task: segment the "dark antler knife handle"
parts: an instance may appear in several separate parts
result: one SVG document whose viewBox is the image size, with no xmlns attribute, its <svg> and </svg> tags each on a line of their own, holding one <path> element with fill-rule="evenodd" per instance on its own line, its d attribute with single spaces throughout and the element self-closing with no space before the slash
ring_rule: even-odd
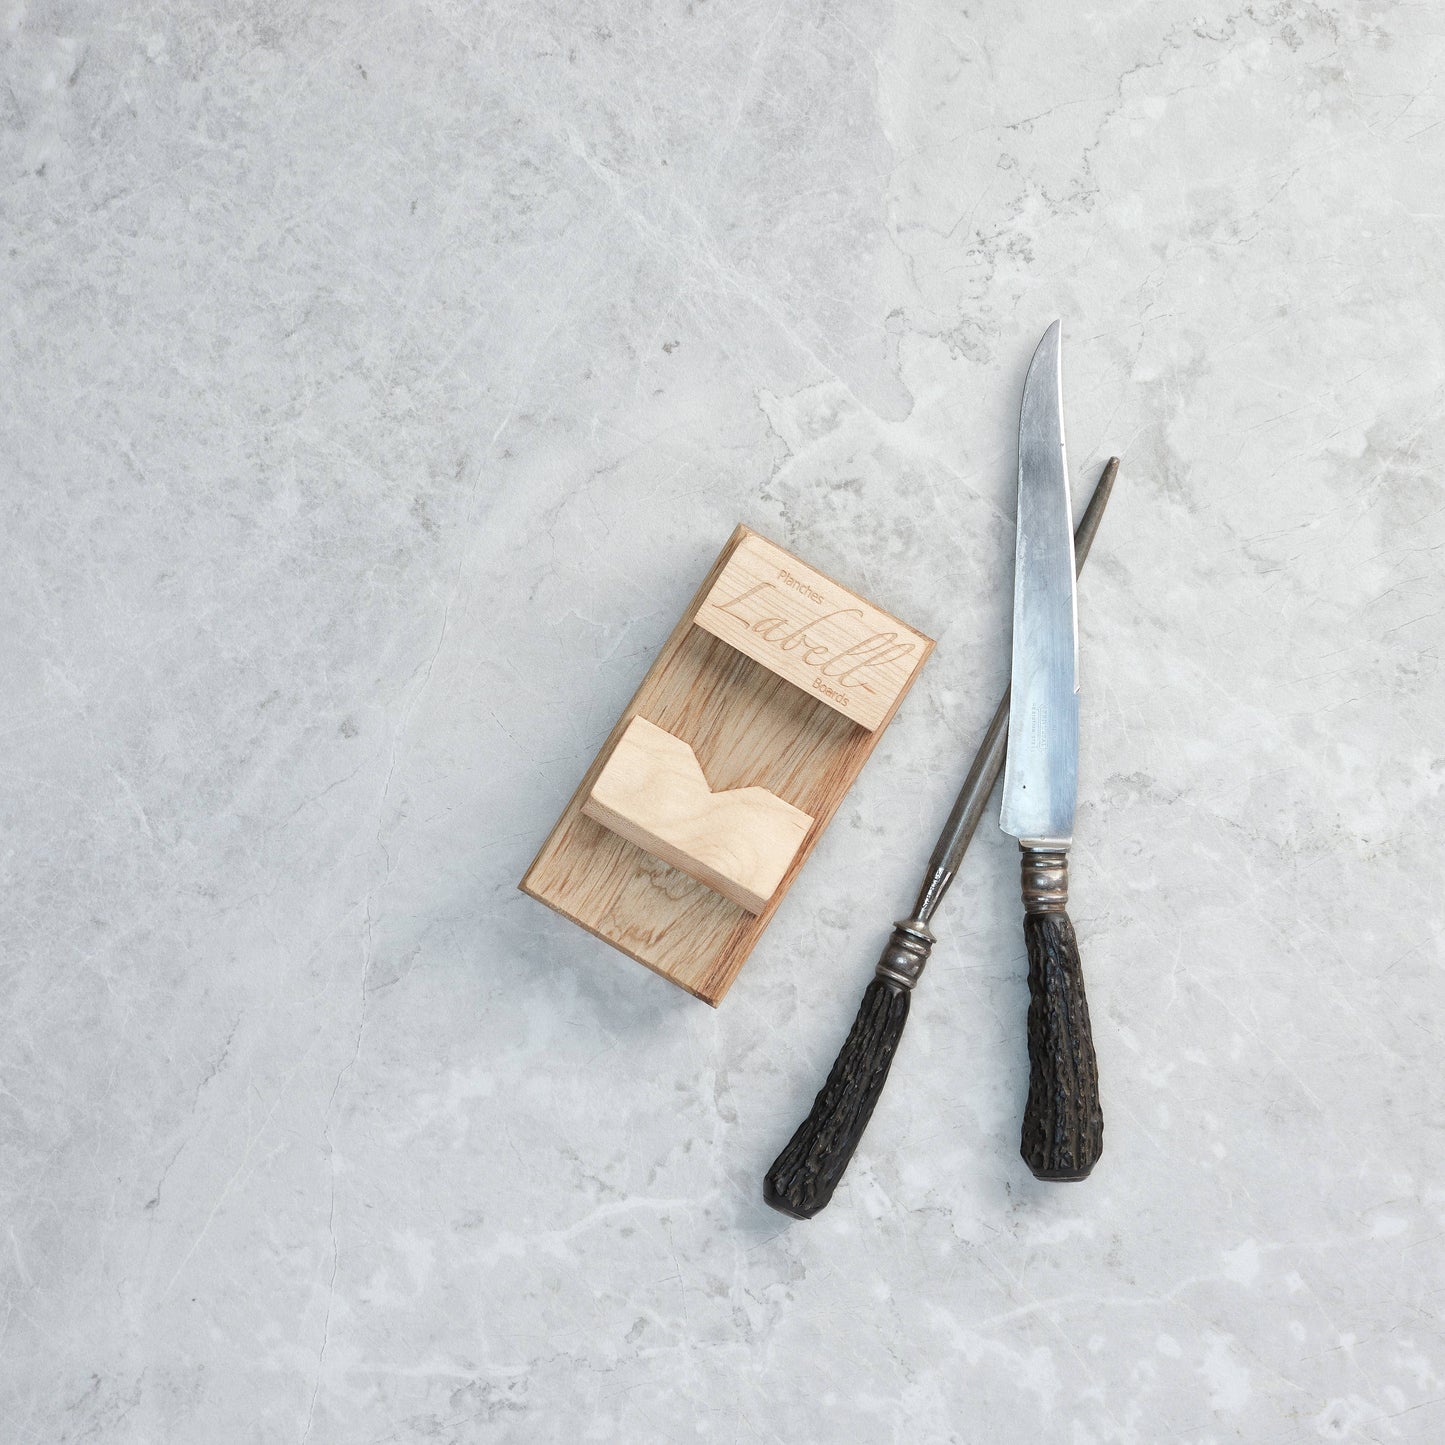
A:
<svg viewBox="0 0 1445 1445">
<path fill-rule="evenodd" d="M 897 923 L 868 986 L 848 1036 L 810 1112 L 771 1167 L 765 1179 L 764 1198 L 769 1205 L 796 1218 L 808 1219 L 827 1206 L 863 1135 L 885 1083 L 907 1019 L 911 993 L 925 965 L 935 938 L 925 923 L 913 918 Z"/>
<path fill-rule="evenodd" d="M 1028 954 L 1030 1001 L 1028 1015 L 1029 1091 L 1022 1129 L 1021 1154 L 1035 1176 L 1048 1182 L 1085 1179 L 1101 1155 L 1103 1124 L 1096 1062 L 1077 940 L 1066 910 L 1068 850 L 1047 850 L 1021 847 L 1025 940 Z"/>
</svg>

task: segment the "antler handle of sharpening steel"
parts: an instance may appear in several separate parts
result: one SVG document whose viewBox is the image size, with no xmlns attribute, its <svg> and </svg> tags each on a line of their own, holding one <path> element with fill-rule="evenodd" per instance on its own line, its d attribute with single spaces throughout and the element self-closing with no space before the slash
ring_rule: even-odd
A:
<svg viewBox="0 0 1445 1445">
<path fill-rule="evenodd" d="M 1077 941 L 1067 910 L 1068 851 L 1021 848 L 1021 855 L 1030 1002 L 1027 1025 L 1030 1079 L 1021 1137 L 1021 1155 L 1037 1178 L 1051 1182 L 1086 1179 L 1101 1154 L 1103 1126 L 1096 1061 Z"/>
<path fill-rule="evenodd" d="M 914 918 L 897 923 L 865 993 L 849 1034 L 809 1114 L 772 1165 L 765 1178 L 764 1199 L 772 1207 L 801 1220 L 811 1218 L 828 1205 L 862 1137 L 886 1080 L 908 1016 L 911 992 L 923 970 L 935 939 L 926 924 Z"/>
</svg>

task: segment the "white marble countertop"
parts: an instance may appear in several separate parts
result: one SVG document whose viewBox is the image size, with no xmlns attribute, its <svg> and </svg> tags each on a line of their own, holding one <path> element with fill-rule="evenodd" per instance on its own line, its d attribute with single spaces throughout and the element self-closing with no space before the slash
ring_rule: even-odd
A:
<svg viewBox="0 0 1445 1445">
<path fill-rule="evenodd" d="M 8 1442 L 1116 1442 L 1437 1441 L 1445 1437 L 1442 902 L 1445 766 L 1442 377 L 1445 360 L 1445 37 L 1428 4 L 832 4 L 208 5 L 17 3 L 0 24 L 4 842 L 0 905 L 0 1435 Z M 724 538 L 743 519 L 939 638 L 934 658 L 722 1008 L 712 1012 L 516 892 L 516 881 Z M 891 920 L 901 913 L 1006 674 L 1016 405 L 1029 350 L 1052 316 L 1064 318 L 1069 443 L 1080 494 L 1117 451 L 1122 478 L 1081 591 L 1084 750 L 1072 901 L 1089 977 L 1107 1118 L 1105 1160 L 1084 1186 L 1039 1186 L 1017 1158 L 1026 996 L 1013 844 L 986 823 L 935 926 L 940 938 L 883 1103 L 831 1209 L 795 1225 L 762 1205 L 760 1177 L 821 1084 Z"/>
</svg>

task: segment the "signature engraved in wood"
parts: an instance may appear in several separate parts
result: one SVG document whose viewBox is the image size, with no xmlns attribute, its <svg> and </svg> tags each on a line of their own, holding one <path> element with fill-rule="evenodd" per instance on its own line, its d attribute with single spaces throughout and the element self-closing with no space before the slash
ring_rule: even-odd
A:
<svg viewBox="0 0 1445 1445">
<path fill-rule="evenodd" d="M 765 539 L 753 536 L 739 547 L 697 615 L 698 624 L 762 664 L 870 729 L 878 726 L 927 651 L 927 640 L 819 573 L 812 573 Z"/>
<path fill-rule="evenodd" d="M 739 596 L 719 605 L 719 609 L 748 623 L 751 631 L 784 652 L 802 648 L 800 656 L 804 665 L 816 667 L 821 678 L 834 680 L 840 688 L 860 688 L 871 693 L 877 691 L 867 679 L 858 677 L 859 673 L 882 666 L 916 651 L 913 643 L 899 641 L 897 631 L 876 632 L 850 647 L 835 652 L 833 648 L 810 637 L 809 631 L 840 617 L 864 617 L 860 608 L 836 608 L 806 619 L 794 627 L 786 617 L 767 614 L 768 600 L 760 594 L 773 590 L 771 583 L 763 582 L 751 587 Z M 827 689 L 830 697 L 841 701 L 844 696 Z M 759 599 L 751 609 L 743 606 L 754 598 Z M 849 664 L 842 672 L 833 670 L 844 664 Z M 754 612 L 763 612 L 762 616 L 750 616 Z"/>
</svg>

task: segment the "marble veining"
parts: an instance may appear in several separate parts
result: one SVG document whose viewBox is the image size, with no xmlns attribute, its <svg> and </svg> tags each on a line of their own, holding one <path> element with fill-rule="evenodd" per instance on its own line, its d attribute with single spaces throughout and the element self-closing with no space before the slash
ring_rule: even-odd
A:
<svg viewBox="0 0 1445 1445">
<path fill-rule="evenodd" d="M 9 1442 L 1026 1442 L 1084 1445 L 1445 1439 L 1445 1110 L 1442 376 L 1445 372 L 1445 38 L 1435 7 L 1384 0 L 1108 4 L 610 3 L 168 6 L 17 0 L 0 13 L 0 547 L 0 811 L 0 1437 Z M 741 519 L 939 639 L 931 663 L 722 1008 L 714 1013 L 516 893 L 515 882 L 719 546 Z M 1006 675 L 1018 391 L 1034 342 L 1061 316 L 1071 464 L 1081 492 L 1112 452 L 1124 468 L 1080 594 L 1083 759 L 1070 900 L 1089 984 L 1107 1122 L 1103 1160 L 1085 1185 L 1038 1185 L 1018 1157 L 1027 998 L 1014 843 L 986 823 L 934 927 L 940 938 L 866 1143 L 826 1213 L 794 1225 L 762 1205 L 761 1177 L 823 1080 L 894 917 L 900 917 Z"/>
</svg>

